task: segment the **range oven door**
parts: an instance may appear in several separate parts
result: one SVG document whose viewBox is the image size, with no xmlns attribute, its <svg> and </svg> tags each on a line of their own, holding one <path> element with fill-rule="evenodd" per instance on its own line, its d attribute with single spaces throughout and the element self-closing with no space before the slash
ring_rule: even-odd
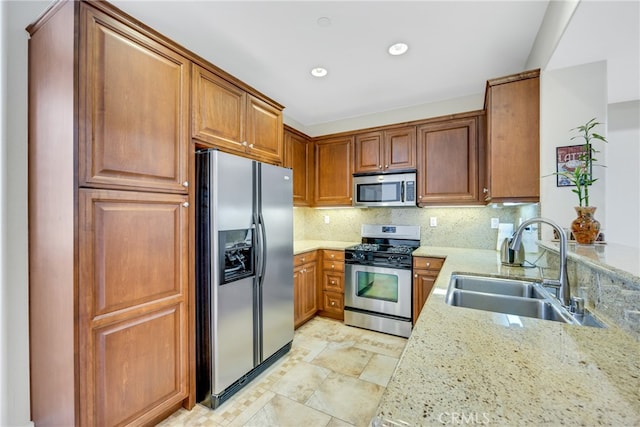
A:
<svg viewBox="0 0 640 427">
<path fill-rule="evenodd" d="M 349 307 L 387 315 L 409 319 L 411 318 L 411 291 L 412 281 L 411 270 L 354 264 L 345 264 L 345 307 Z"/>
</svg>

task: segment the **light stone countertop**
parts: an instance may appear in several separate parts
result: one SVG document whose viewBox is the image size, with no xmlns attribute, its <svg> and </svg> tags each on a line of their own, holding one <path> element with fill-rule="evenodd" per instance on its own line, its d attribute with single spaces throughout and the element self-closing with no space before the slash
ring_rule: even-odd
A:
<svg viewBox="0 0 640 427">
<path fill-rule="evenodd" d="M 302 253 L 320 249 L 343 250 L 348 247 L 355 245 L 362 242 L 342 241 L 336 241 L 314 240 L 298 240 L 294 242 L 293 251 L 295 255 Z"/>
<path fill-rule="evenodd" d="M 640 425 L 640 343 L 615 326 L 604 329 L 568 325 L 562 323 L 449 306 L 443 300 L 452 272 L 464 272 L 508 276 L 537 278 L 539 270 L 501 266 L 498 251 L 452 248 L 420 247 L 414 256 L 438 256 L 446 259 L 432 292 L 423 309 L 396 369 L 383 395 L 377 411 L 383 425 L 424 426 L 449 424 L 538 425 L 600 425 L 631 426 Z"/>
</svg>

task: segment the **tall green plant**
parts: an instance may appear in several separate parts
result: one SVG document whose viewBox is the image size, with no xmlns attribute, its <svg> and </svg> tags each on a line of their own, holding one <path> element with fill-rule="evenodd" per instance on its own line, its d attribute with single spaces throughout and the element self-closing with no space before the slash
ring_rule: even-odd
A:
<svg viewBox="0 0 640 427">
<path fill-rule="evenodd" d="M 592 145 L 592 140 L 596 139 L 606 143 L 607 141 L 603 136 L 594 132 L 593 128 L 602 124 L 593 118 L 584 125 L 571 129 L 571 131 L 577 131 L 578 135 L 573 136 L 571 140 L 582 138 L 584 141 L 584 151 L 578 156 L 579 164 L 572 172 L 567 171 L 554 173 L 567 179 L 576 187 L 571 191 L 578 195 L 579 202 L 579 206 L 589 206 L 589 186 L 596 182 L 598 178 L 593 178 L 593 173 L 592 166 L 605 166 L 596 164 L 597 160 L 594 155 L 600 152 Z"/>
</svg>

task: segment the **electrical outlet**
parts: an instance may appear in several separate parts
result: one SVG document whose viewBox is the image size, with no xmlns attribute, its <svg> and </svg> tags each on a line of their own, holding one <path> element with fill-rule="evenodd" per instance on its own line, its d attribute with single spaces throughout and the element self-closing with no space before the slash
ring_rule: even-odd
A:
<svg viewBox="0 0 640 427">
<path fill-rule="evenodd" d="M 494 229 L 498 229 L 499 227 L 499 218 L 491 218 L 491 228 Z"/>
<path fill-rule="evenodd" d="M 437 217 L 430 217 L 430 226 L 432 227 L 436 227 L 437 225 Z"/>
<path fill-rule="evenodd" d="M 327 224 L 331 223 L 330 222 L 330 218 L 329 215 L 324 215 L 323 220 L 324 218 L 324 223 Z"/>
</svg>

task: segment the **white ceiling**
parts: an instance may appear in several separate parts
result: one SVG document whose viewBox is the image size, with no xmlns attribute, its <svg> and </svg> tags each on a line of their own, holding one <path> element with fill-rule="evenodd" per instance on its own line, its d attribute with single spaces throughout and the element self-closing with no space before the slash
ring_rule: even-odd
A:
<svg viewBox="0 0 640 427">
<path fill-rule="evenodd" d="M 525 65 L 547 7 L 548 0 L 475 1 L 200 1 L 114 0 L 114 5 L 221 68 L 285 106 L 285 115 L 305 126 L 328 122 L 483 93 L 486 80 L 526 70 Z M 574 52 L 575 44 L 582 45 L 582 33 L 586 30 L 596 37 L 607 36 L 607 29 L 595 31 L 606 8 L 589 9 L 580 5 L 574 16 L 583 20 L 575 31 L 570 28 L 558 47 L 563 53 L 562 59 L 550 60 L 557 68 L 606 58 L 589 59 L 603 49 L 607 54 L 607 43 L 597 52 L 588 51 L 581 56 Z M 386 48 L 399 40 L 410 44 L 408 53 L 400 57 L 391 57 Z M 308 71 L 318 65 L 328 69 L 329 75 L 322 79 L 313 78 Z M 629 9 L 623 8 L 608 24 L 619 30 L 616 19 L 628 17 Z M 325 16 L 331 20 L 330 26 L 320 26 L 317 20 Z M 638 1 L 625 2 L 637 6 Z"/>
</svg>

